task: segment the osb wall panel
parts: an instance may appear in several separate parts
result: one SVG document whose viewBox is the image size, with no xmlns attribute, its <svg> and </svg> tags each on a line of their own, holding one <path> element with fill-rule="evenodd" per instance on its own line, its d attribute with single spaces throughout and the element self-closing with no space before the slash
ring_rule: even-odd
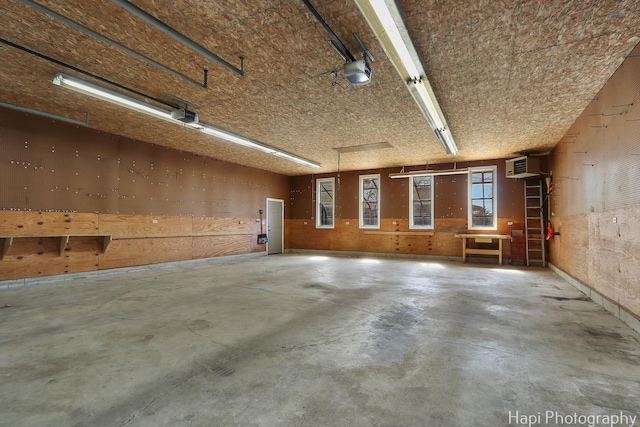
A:
<svg viewBox="0 0 640 427">
<path fill-rule="evenodd" d="M 264 208 L 266 197 L 285 199 L 289 192 L 289 178 L 278 174 L 229 163 L 77 126 L 8 109 L 0 108 L 0 209 L 57 212 L 220 217 L 255 217 Z"/>
<path fill-rule="evenodd" d="M 636 48 L 596 96 L 553 150 L 550 161 L 555 187 L 550 203 L 551 221 L 560 232 L 550 245 L 550 259 L 552 263 L 608 298 L 640 316 L 640 241 L 640 166 L 640 77 L 640 46 Z"/>
</svg>

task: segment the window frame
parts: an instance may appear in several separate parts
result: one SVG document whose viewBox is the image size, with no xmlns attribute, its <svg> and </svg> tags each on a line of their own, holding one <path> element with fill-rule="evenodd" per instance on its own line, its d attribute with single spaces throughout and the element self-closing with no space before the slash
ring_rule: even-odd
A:
<svg viewBox="0 0 640 427">
<path fill-rule="evenodd" d="M 435 175 L 427 175 L 431 178 L 430 189 L 430 213 L 431 223 L 428 225 L 414 225 L 414 192 L 415 186 L 414 179 L 423 177 L 425 176 L 415 177 L 409 177 L 408 179 L 410 187 L 409 190 L 409 229 L 434 229 L 434 191 Z"/>
<path fill-rule="evenodd" d="M 497 230 L 498 226 L 498 193 L 497 166 L 493 165 L 494 166 L 488 166 L 470 167 L 468 174 L 468 195 L 467 199 L 468 205 L 468 230 Z M 488 226 L 473 226 L 473 194 L 472 190 L 473 180 L 473 174 L 478 172 L 492 172 L 492 225 Z"/>
<path fill-rule="evenodd" d="M 320 178 L 316 179 L 316 228 L 321 229 L 335 229 L 335 201 L 336 195 L 335 178 L 331 177 L 332 178 Z M 332 186 L 332 196 L 331 204 L 332 220 L 330 225 L 321 224 L 321 185 L 324 183 L 328 183 L 330 182 Z"/>
<path fill-rule="evenodd" d="M 358 196 L 359 214 L 359 228 L 364 229 L 380 229 L 381 215 L 381 187 L 380 174 L 369 174 L 365 175 L 359 175 L 359 192 Z M 364 199 L 363 195 L 364 185 L 364 180 L 369 179 L 377 179 L 378 184 L 377 193 L 377 225 L 364 225 L 364 209 L 363 205 Z"/>
</svg>

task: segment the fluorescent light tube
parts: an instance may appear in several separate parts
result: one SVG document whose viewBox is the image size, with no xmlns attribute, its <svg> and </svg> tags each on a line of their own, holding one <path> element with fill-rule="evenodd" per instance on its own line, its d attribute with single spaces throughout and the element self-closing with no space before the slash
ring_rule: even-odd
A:
<svg viewBox="0 0 640 427">
<path fill-rule="evenodd" d="M 169 121 L 173 121 L 170 111 L 159 108 L 122 94 L 106 89 L 94 84 L 73 77 L 58 73 L 53 80 L 54 84 L 109 102 L 131 109 L 151 115 Z"/>
<path fill-rule="evenodd" d="M 458 154 L 458 149 L 430 84 L 426 76 L 423 66 L 396 4 L 395 0 L 355 0 L 362 13 L 381 44 L 388 57 L 407 86 L 416 103 L 440 142 L 448 154 Z"/>
<path fill-rule="evenodd" d="M 468 169 L 448 169 L 446 170 L 430 170 L 414 171 L 402 173 L 395 173 L 389 174 L 389 177 L 393 179 L 398 178 L 406 178 L 426 176 L 452 175 L 461 174 L 468 174 Z"/>
<path fill-rule="evenodd" d="M 246 147 L 264 152 L 269 154 L 278 156 L 297 163 L 316 168 L 322 167 L 320 164 L 286 152 L 277 149 L 267 145 L 228 131 L 203 123 L 184 123 L 178 120 L 173 119 L 170 111 L 155 106 L 128 96 L 62 73 L 58 73 L 53 79 L 53 83 L 60 86 L 127 108 L 159 118 L 221 139 L 230 142 Z"/>
</svg>

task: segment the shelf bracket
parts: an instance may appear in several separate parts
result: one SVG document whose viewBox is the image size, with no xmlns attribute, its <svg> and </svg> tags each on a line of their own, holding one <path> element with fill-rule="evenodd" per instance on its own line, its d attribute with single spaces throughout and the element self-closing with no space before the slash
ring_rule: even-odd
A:
<svg viewBox="0 0 640 427">
<path fill-rule="evenodd" d="M 13 237 L 5 237 L 4 240 L 2 251 L 0 258 L 0 260 L 4 259 L 5 256 L 9 250 L 13 242 Z"/>
</svg>

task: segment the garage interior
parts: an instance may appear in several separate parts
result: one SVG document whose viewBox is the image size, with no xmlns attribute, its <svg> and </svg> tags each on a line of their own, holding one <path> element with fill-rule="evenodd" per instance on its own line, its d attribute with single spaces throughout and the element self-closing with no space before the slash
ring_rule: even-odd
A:
<svg viewBox="0 0 640 427">
<path fill-rule="evenodd" d="M 168 0 L 3 0 L 0 5 L 0 320 L 1 425 L 520 425 L 521 416 L 543 413 L 630 417 L 640 414 L 640 339 L 640 109 L 640 3 L 632 0 L 462 2 L 390 0 L 260 0 L 256 1 Z"/>
</svg>

